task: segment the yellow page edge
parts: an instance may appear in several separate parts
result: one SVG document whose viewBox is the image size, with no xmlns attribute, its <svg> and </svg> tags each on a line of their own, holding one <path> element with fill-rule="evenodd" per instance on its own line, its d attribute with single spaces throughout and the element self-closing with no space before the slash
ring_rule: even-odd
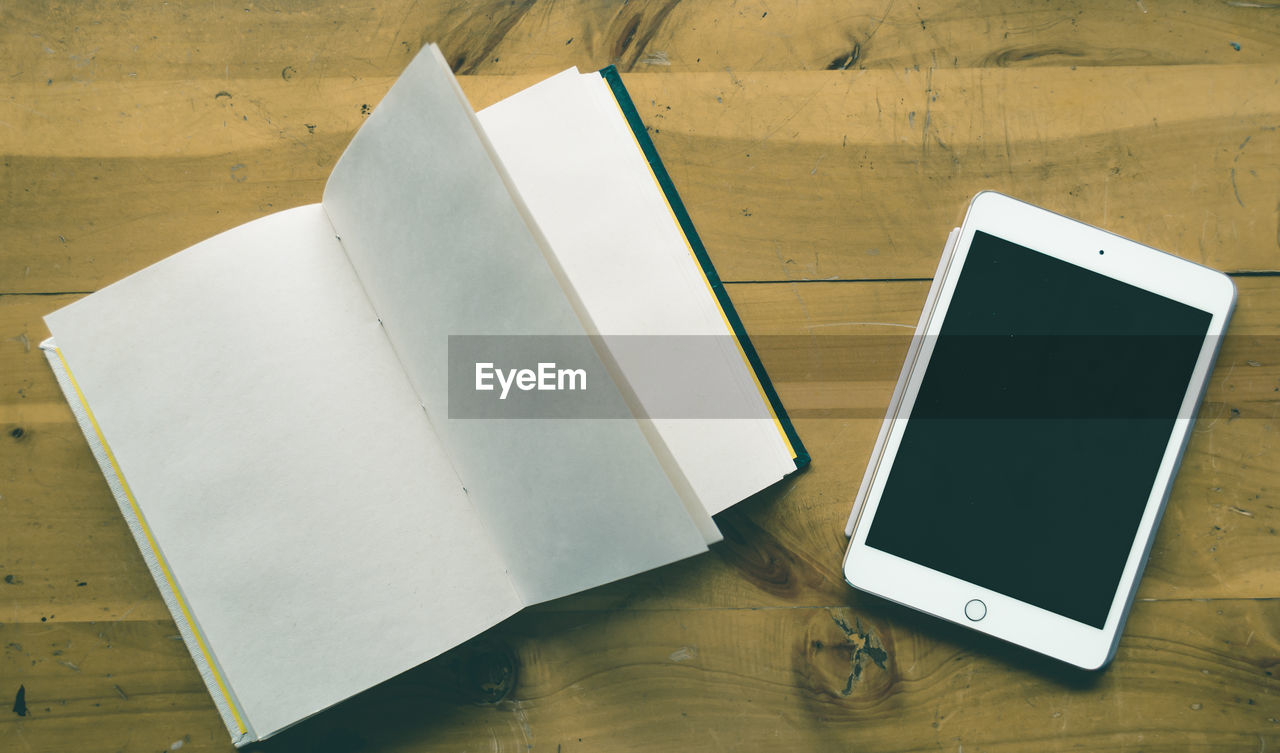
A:
<svg viewBox="0 0 1280 753">
<path fill-rule="evenodd" d="M 772 421 L 792 459 L 796 459 L 798 455 L 760 381 L 758 375 L 748 359 L 737 335 L 730 323 L 702 265 L 699 261 L 671 205 L 668 197 L 657 177 L 634 133 L 628 125 L 627 130 L 631 137 L 633 143 L 641 154 L 649 174 L 660 194 L 673 222 L 678 229 L 688 254 L 693 260 L 700 276 L 720 315 L 723 323 L 730 334 L 741 359 L 750 374 L 759 394 L 767 408 Z M 610 98 L 626 123 L 626 116 L 616 98 L 611 94 Z"/>
<path fill-rule="evenodd" d="M 47 340 L 41 347 L 48 352 L 55 354 L 68 384 L 98 442 L 140 529 L 171 594 L 191 635 L 194 639 L 213 680 L 235 725 L 234 744 L 239 745 L 249 742 L 250 734 L 236 703 L 190 610 L 178 587 L 169 565 L 160 550 L 131 489 L 80 386 L 74 376 L 62 351 Z"/>
</svg>

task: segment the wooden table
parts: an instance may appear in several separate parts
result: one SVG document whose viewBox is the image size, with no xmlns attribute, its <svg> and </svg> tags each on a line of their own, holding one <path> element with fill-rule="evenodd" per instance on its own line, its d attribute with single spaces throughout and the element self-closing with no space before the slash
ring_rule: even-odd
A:
<svg viewBox="0 0 1280 753">
<path fill-rule="evenodd" d="M 39 350 L 45 313 L 210 235 L 273 211 L 318 200 L 329 169 L 366 114 L 424 42 L 438 41 L 478 107 L 563 68 L 617 65 L 815 461 L 810 471 L 719 516 L 725 539 L 710 554 L 522 613 L 474 641 L 287 732 L 263 749 L 352 751 L 995 750 L 1134 749 L 1273 750 L 1280 746 L 1280 449 L 1280 239 L 1280 10 L 1274 2 L 1008 2 L 954 8 L 950 2 L 553 2 L 101 3 L 47 7 L 38 0 L 11 0 L 0 7 L 0 503 L 0 743 L 4 751 L 229 751 L 228 737 Z M 1232 273 L 1240 302 L 1114 665 L 1100 674 L 1082 674 L 849 590 L 839 575 L 845 519 L 943 241 L 973 193 L 993 188 Z"/>
</svg>

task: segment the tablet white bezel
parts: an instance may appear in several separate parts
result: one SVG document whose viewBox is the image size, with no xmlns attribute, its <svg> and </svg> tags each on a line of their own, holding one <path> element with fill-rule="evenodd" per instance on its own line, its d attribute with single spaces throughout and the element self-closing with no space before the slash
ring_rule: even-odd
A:
<svg viewBox="0 0 1280 753">
<path fill-rule="evenodd" d="M 1097 669 L 1111 659 L 1192 425 L 1192 418 L 1201 398 L 1235 300 L 1235 287 L 1226 275 L 1085 224 L 996 193 L 983 192 L 972 201 L 950 259 L 939 272 L 944 274 L 932 311 L 926 313 L 915 337 L 923 338 L 914 363 L 904 370 L 905 383 L 897 416 L 885 418 L 890 424 L 883 450 L 868 469 L 872 477 L 843 565 L 846 581 L 858 588 L 1084 668 Z M 1099 629 L 865 545 L 866 538 L 899 445 L 919 387 L 974 236 L 979 230 L 1044 254 L 1211 313 L 1212 317 L 1173 429 L 1103 628 Z M 974 598 L 986 604 L 986 617 L 975 622 L 965 616 L 965 605 Z"/>
</svg>

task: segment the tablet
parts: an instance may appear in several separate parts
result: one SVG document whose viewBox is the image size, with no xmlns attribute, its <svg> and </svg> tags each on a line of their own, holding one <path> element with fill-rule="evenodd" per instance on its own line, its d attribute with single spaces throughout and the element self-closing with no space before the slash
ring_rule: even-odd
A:
<svg viewBox="0 0 1280 753">
<path fill-rule="evenodd" d="M 999 194 L 986 192 L 973 199 L 962 225 L 949 240 L 850 519 L 851 539 L 842 570 L 854 587 L 1084 668 L 1102 668 L 1113 654 L 1235 300 L 1235 288 L 1227 275 Z"/>
</svg>

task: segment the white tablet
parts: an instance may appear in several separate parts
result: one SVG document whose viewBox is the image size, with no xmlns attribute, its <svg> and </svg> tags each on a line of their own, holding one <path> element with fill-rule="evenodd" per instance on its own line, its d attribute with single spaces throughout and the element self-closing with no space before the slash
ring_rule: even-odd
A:
<svg viewBox="0 0 1280 753">
<path fill-rule="evenodd" d="M 1113 654 L 1236 297 L 1233 283 L 1221 273 L 999 194 L 987 192 L 974 198 L 961 228 L 952 234 L 850 520 L 851 540 L 842 569 L 852 586 L 1084 668 L 1104 667 Z"/>
</svg>

